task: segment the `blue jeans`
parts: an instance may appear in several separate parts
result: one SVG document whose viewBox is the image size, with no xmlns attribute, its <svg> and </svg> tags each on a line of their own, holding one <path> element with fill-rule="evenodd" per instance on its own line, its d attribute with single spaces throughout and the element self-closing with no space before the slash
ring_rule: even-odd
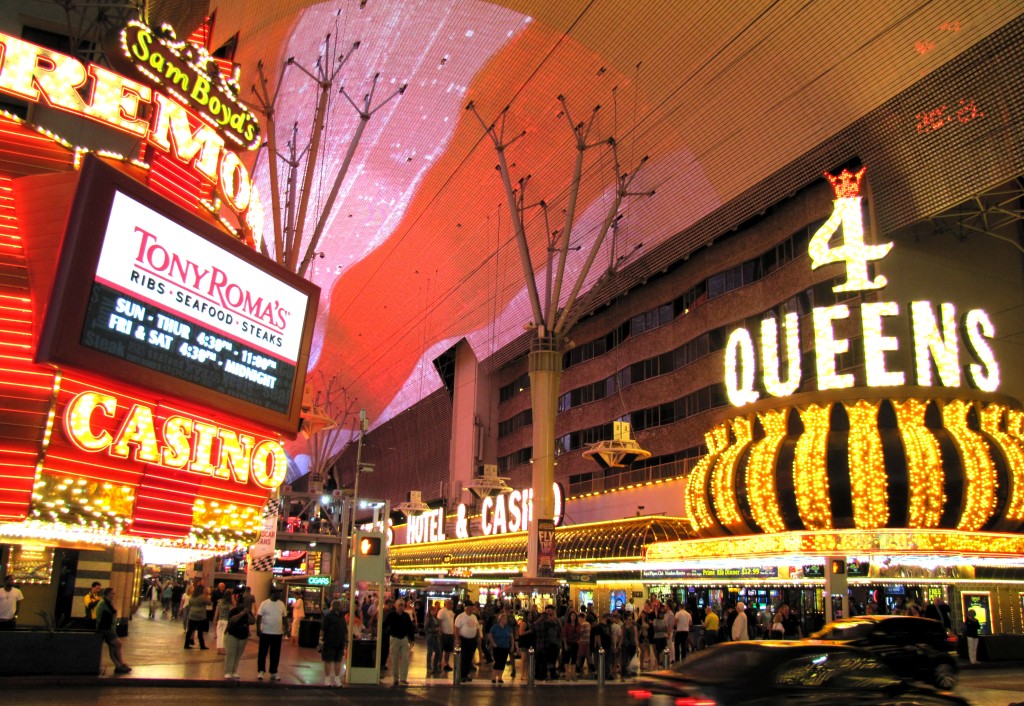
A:
<svg viewBox="0 0 1024 706">
<path fill-rule="evenodd" d="M 440 634 L 428 635 L 426 641 L 426 665 L 427 677 L 434 673 L 440 673 L 442 660 L 442 646 Z"/>
</svg>

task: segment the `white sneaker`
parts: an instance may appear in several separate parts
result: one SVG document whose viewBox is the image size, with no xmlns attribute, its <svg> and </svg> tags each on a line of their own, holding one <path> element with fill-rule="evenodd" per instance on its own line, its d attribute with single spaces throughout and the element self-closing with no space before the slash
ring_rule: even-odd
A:
<svg viewBox="0 0 1024 706">
<path fill-rule="evenodd" d="M 326 676 L 324 680 L 324 685 L 327 686 L 332 686 L 334 681 L 333 677 L 329 676 Z"/>
<path fill-rule="evenodd" d="M 233 678 L 233 674 L 231 673 L 225 673 L 224 677 L 225 679 L 229 679 Z"/>
<path fill-rule="evenodd" d="M 259 673 L 258 671 L 257 678 L 259 680 L 263 680 L 265 675 L 265 673 L 261 671 Z"/>
<path fill-rule="evenodd" d="M 273 681 L 278 681 L 280 680 L 280 676 L 276 673 L 271 673 L 270 678 Z"/>
<path fill-rule="evenodd" d="M 333 685 L 336 687 L 341 687 L 342 685 L 342 680 L 340 676 L 335 676 L 337 677 L 334 677 Z"/>
</svg>

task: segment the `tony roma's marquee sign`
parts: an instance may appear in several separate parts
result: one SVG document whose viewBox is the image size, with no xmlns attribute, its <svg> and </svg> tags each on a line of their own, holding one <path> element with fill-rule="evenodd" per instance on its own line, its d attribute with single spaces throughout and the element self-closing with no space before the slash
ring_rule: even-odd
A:
<svg viewBox="0 0 1024 706">
<path fill-rule="evenodd" d="M 105 350 L 127 341 L 140 343 L 131 356 L 141 365 L 183 376 L 217 390 L 281 412 L 287 409 L 300 347 L 304 316 L 308 305 L 308 296 L 118 191 L 114 200 L 96 272 L 92 299 L 87 311 L 83 340 L 85 344 Z"/>
<path fill-rule="evenodd" d="M 85 161 L 62 250 L 53 292 L 37 353 L 37 360 L 74 366 L 210 407 L 293 434 L 300 424 L 303 384 L 319 291 L 314 285 L 270 261 L 196 217 L 163 200 L 120 171 L 90 156 Z"/>
<path fill-rule="evenodd" d="M 866 379 L 858 382 L 851 373 L 837 373 L 836 357 L 849 351 L 850 339 L 836 338 L 835 323 L 850 318 L 852 309 L 845 304 L 812 309 L 814 349 L 818 390 L 853 388 L 859 383 L 871 387 L 901 386 L 908 383 L 908 371 L 887 369 L 885 355 L 900 348 L 899 338 L 883 334 L 885 327 L 894 328 L 894 320 L 909 313 L 914 364 L 913 377 L 918 386 L 933 386 L 933 363 L 941 386 L 961 387 L 965 376 L 978 389 L 991 392 L 999 388 L 1000 370 L 989 342 L 996 332 L 988 313 L 980 309 L 971 309 L 958 317 L 953 303 L 912 302 L 904 309 L 896 302 L 865 302 L 860 305 Z M 781 322 L 772 316 L 761 322 L 759 357 L 752 333 L 743 327 L 732 331 L 725 351 L 725 383 L 729 400 L 738 407 L 759 399 L 755 376 L 759 369 L 764 390 L 773 397 L 786 397 L 798 391 L 802 380 L 799 316 L 789 312 Z M 831 263 L 845 263 L 847 281 L 832 288 L 837 292 L 880 290 L 887 282 L 883 275 L 871 276 L 868 264 L 885 258 L 893 244 L 869 245 L 865 243 L 859 187 L 865 168 L 853 174 L 846 170 L 836 178 L 828 175 L 837 195 L 833 212 L 808 243 L 812 269 Z M 833 247 L 829 242 L 842 225 L 843 245 Z M 785 352 L 785 376 L 780 369 L 779 337 Z M 973 361 L 963 367 L 961 360 L 966 358 Z"/>
<path fill-rule="evenodd" d="M 0 94 L 35 103 L 39 103 L 89 119 L 142 139 L 186 165 L 192 165 L 203 178 L 216 185 L 227 206 L 242 217 L 257 244 L 262 238 L 264 212 L 248 171 L 236 154 L 226 148 L 225 138 L 218 133 L 233 135 L 235 143 L 250 149 L 258 147 L 259 135 L 255 119 L 245 106 L 213 88 L 221 81 L 202 74 L 198 67 L 188 65 L 168 48 L 164 56 L 151 32 L 140 25 L 132 25 L 136 66 L 148 66 L 145 83 L 133 80 L 95 64 L 85 65 L 74 58 L 0 32 Z M 192 129 L 188 110 L 179 102 L 197 104 L 197 114 L 208 122 Z M 164 87 L 171 95 L 153 91 L 152 82 Z M 162 79 L 154 80 L 159 65 Z M 189 85 L 188 96 L 183 95 L 185 85 Z"/>
</svg>

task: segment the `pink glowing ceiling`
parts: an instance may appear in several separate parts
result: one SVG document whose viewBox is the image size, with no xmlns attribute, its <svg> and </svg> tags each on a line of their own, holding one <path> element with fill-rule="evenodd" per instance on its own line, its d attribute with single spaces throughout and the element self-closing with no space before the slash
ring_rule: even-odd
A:
<svg viewBox="0 0 1024 706">
<path fill-rule="evenodd" d="M 587 281 L 592 282 L 610 265 L 637 259 L 994 31 L 1021 12 L 1013 0 L 981 2 L 726 2 L 586 0 L 430 0 L 343 0 L 324 4 L 291 0 L 228 1 L 217 6 L 214 47 L 238 30 L 243 86 L 256 81 L 256 62 L 263 60 L 275 84 L 288 57 L 311 70 L 318 57 L 361 41 L 340 75 L 347 92 L 360 98 L 378 72 L 380 99 L 405 82 L 409 89 L 374 115 L 366 129 L 308 276 L 324 290 L 311 369 L 314 378 L 335 376 L 379 424 L 441 386 L 430 360 L 464 337 L 482 360 L 520 335 L 532 317 L 492 145 L 465 106 L 472 100 L 489 123 L 508 105 L 508 132 L 527 132 L 508 152 L 514 178 L 531 175 L 526 202 L 547 201 L 550 230 L 560 229 L 575 149 L 557 97 L 564 93 L 574 121 L 585 120 L 599 103 L 594 136 L 617 138 L 624 171 L 650 155 L 636 183 L 637 190 L 656 189 L 654 197 L 626 200 L 615 239 L 606 242 Z M 577 273 L 607 208 L 614 177 L 609 151 L 596 147 L 587 153 L 569 268 Z M 293 65 L 284 71 L 276 109 L 280 150 L 297 124 L 299 146 L 306 145 L 315 101 L 315 84 Z M 314 185 L 310 208 L 319 209 L 358 122 L 353 107 L 334 95 L 325 135 L 328 156 Z M 540 291 L 545 290 L 546 224 L 540 208 L 526 214 Z M 262 153 L 256 167 L 257 183 L 269 205 L 267 158 Z"/>
</svg>

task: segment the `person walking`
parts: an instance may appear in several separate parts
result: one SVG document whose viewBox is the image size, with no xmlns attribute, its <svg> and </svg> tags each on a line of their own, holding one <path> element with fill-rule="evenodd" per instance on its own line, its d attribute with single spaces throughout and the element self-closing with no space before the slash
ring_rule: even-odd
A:
<svg viewBox="0 0 1024 706">
<path fill-rule="evenodd" d="M 534 606 L 531 606 L 523 615 L 519 623 L 519 630 L 518 645 L 522 661 L 521 670 L 528 676 L 529 654 L 530 650 L 534 648 L 534 655 L 535 659 L 537 655 L 535 648 L 536 646 L 534 628 L 534 624 L 539 617 Z"/>
<path fill-rule="evenodd" d="M 562 650 L 561 661 L 564 666 L 566 681 L 576 681 L 576 663 L 578 658 L 580 641 L 583 633 L 578 613 L 573 611 L 568 613 L 566 621 L 562 626 L 562 637 L 561 646 Z"/>
<path fill-rule="evenodd" d="M 623 682 L 629 676 L 633 676 L 630 667 L 632 661 L 637 654 L 637 650 L 639 645 L 639 636 L 637 627 L 634 620 L 634 612 L 627 611 L 622 631 L 620 659 L 620 677 Z"/>
<path fill-rule="evenodd" d="M 214 625 L 216 640 L 217 653 L 221 655 L 226 655 L 225 637 L 230 613 L 233 606 L 237 604 L 233 589 L 227 588 L 221 593 L 221 598 L 216 605 L 214 613 Z"/>
<path fill-rule="evenodd" d="M 147 589 L 147 596 L 149 604 L 149 620 L 155 620 L 157 611 L 160 607 L 162 590 L 159 581 L 154 578 L 150 583 Z"/>
<path fill-rule="evenodd" d="M 115 666 L 114 673 L 121 674 L 131 672 L 132 668 L 124 661 L 122 642 L 116 633 L 117 611 L 113 603 L 116 594 L 112 586 L 101 591 L 102 598 L 95 608 L 96 624 L 96 631 L 101 634 L 108 647 L 109 655 Z"/>
<path fill-rule="evenodd" d="M 253 621 L 252 613 L 238 594 L 229 590 L 227 594 L 230 604 L 226 611 L 222 608 L 223 600 L 218 605 L 219 616 L 226 622 L 223 639 L 225 659 L 225 679 L 238 679 L 238 665 L 250 637 L 250 627 Z"/>
<path fill-rule="evenodd" d="M 978 665 L 977 655 L 980 633 L 980 622 L 977 618 L 974 608 L 968 610 L 965 620 L 963 630 L 967 644 L 969 661 L 971 665 Z"/>
<path fill-rule="evenodd" d="M 591 663 L 591 653 L 590 649 L 591 637 L 591 624 L 586 617 L 586 612 L 581 611 L 579 620 L 580 628 L 576 667 L 577 674 L 582 674 L 584 670 L 584 666 L 590 666 L 590 674 L 594 674 L 594 669 Z M 613 641 L 613 650 L 614 648 L 614 639 Z"/>
<path fill-rule="evenodd" d="M 720 624 L 720 620 L 718 615 L 710 605 L 705 607 L 705 617 L 703 623 L 705 642 L 708 647 L 718 642 Z"/>
<path fill-rule="evenodd" d="M 670 617 L 671 613 L 667 613 L 663 606 L 656 612 L 653 622 L 652 644 L 656 665 L 661 665 L 663 657 L 667 648 L 668 636 L 670 629 Z"/>
<path fill-rule="evenodd" d="M 175 581 L 172 587 L 171 608 L 171 620 L 178 620 L 183 602 L 183 598 L 186 593 L 185 586 L 179 581 Z"/>
<path fill-rule="evenodd" d="M 305 618 L 305 611 L 304 592 L 300 590 L 295 600 L 292 605 L 291 613 L 290 642 L 297 645 L 299 634 L 301 621 Z"/>
<path fill-rule="evenodd" d="M 16 629 L 16 620 L 21 602 L 24 598 L 23 594 L 20 589 L 15 586 L 13 575 L 7 574 L 4 579 L 4 585 L 0 592 L 0 630 L 8 631 L 12 631 Z"/>
<path fill-rule="evenodd" d="M 393 686 L 408 686 L 408 675 L 410 656 L 410 649 L 415 639 L 415 624 L 412 617 L 406 610 L 406 604 L 404 599 L 398 599 L 394 605 L 394 609 L 388 617 L 385 627 L 390 637 L 391 668 L 393 681 Z"/>
<path fill-rule="evenodd" d="M 736 616 L 731 628 L 731 639 L 734 641 L 746 641 L 750 639 L 748 629 L 748 621 L 746 611 L 746 605 L 742 602 L 736 603 Z"/>
<path fill-rule="evenodd" d="M 481 633 L 480 623 L 475 613 L 475 604 L 469 603 L 466 608 L 455 620 L 456 646 L 461 646 L 461 682 L 468 682 L 472 680 L 471 673 L 473 666 L 473 660 Z"/>
<path fill-rule="evenodd" d="M 193 590 L 193 594 L 187 603 L 186 611 L 187 628 L 185 638 L 184 650 L 193 647 L 193 634 L 198 634 L 200 650 L 208 649 L 205 643 L 205 634 L 208 629 L 208 608 L 210 604 L 210 599 L 201 584 L 197 584 Z"/>
<path fill-rule="evenodd" d="M 438 614 L 440 609 L 440 603 L 434 600 L 429 607 L 424 622 L 424 632 L 426 644 L 426 677 L 431 678 L 442 677 L 442 644 Z"/>
<path fill-rule="evenodd" d="M 687 653 L 687 645 L 690 629 L 692 625 L 692 615 L 686 610 L 685 605 L 680 604 L 679 608 L 674 615 L 674 628 L 675 658 L 677 662 L 685 660 Z"/>
<path fill-rule="evenodd" d="M 257 663 L 258 668 L 257 679 L 262 680 L 266 673 L 267 659 L 268 653 L 270 660 L 270 680 L 275 681 L 280 679 L 278 672 L 284 629 L 284 623 L 287 611 L 285 604 L 280 600 L 281 594 L 277 588 L 271 590 L 269 598 L 261 603 L 256 615 L 256 628 L 259 639 Z"/>
<path fill-rule="evenodd" d="M 173 597 L 173 580 L 168 580 L 164 585 L 161 592 L 162 618 L 167 619 L 171 611 L 171 604 Z"/>
<path fill-rule="evenodd" d="M 85 609 L 85 620 L 88 628 L 95 629 L 96 624 L 95 617 L 95 608 L 102 599 L 102 584 L 98 581 L 93 581 L 89 592 L 83 598 Z"/>
<path fill-rule="evenodd" d="M 339 599 L 334 599 L 331 603 L 330 610 L 324 615 L 322 623 L 323 642 L 322 651 L 325 678 L 324 685 L 340 687 L 342 682 L 342 663 L 347 642 L 347 626 L 343 609 L 343 602 Z"/>
<path fill-rule="evenodd" d="M 437 613 L 440 634 L 443 664 L 442 670 L 445 672 L 451 671 L 450 658 L 453 653 L 455 641 L 454 632 L 454 626 L 455 616 L 453 610 L 453 604 L 451 600 L 447 599 Z"/>
<path fill-rule="evenodd" d="M 504 610 L 497 614 L 496 619 L 489 632 L 487 638 L 491 648 L 492 658 L 491 683 L 503 683 L 502 676 L 510 653 L 514 647 L 514 631 L 508 620 L 508 615 Z"/>
</svg>

